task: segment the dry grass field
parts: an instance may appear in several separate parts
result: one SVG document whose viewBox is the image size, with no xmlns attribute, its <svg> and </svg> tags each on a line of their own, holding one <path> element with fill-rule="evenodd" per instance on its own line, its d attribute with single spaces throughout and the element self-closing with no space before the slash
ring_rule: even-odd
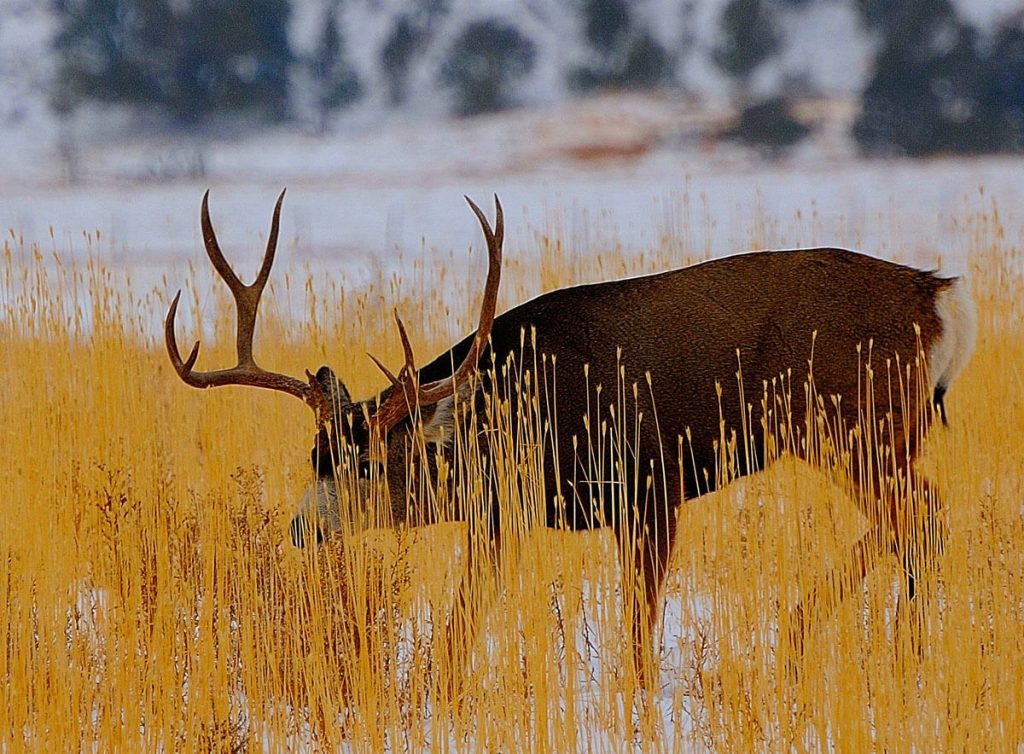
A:
<svg viewBox="0 0 1024 754">
<path fill-rule="evenodd" d="M 606 533 L 527 532 L 516 541 L 466 675 L 464 697 L 454 701 L 441 677 L 439 635 L 461 567 L 459 525 L 365 533 L 301 552 L 289 543 L 288 521 L 310 476 L 311 417 L 299 403 L 274 393 L 232 388 L 202 392 L 182 386 L 168 362 L 157 323 L 177 287 L 184 282 L 182 344 L 205 322 L 200 367 L 232 363 L 233 319 L 226 295 L 193 295 L 210 278 L 199 248 L 193 277 L 139 293 L 120 270 L 60 261 L 61 250 L 28 248 L 11 233 L 0 259 L 0 587 L 0 749 L 7 751 L 625 751 L 1019 751 L 1024 740 L 1024 258 L 1004 244 L 997 217 L 960 217 L 980 319 L 976 354 L 946 399 L 951 424 L 932 433 L 919 464 L 943 489 L 949 536 L 916 643 L 894 628 L 898 563 L 884 558 L 862 588 L 813 628 L 799 672 L 784 660 L 777 637 L 803 590 L 837 561 L 864 529 L 864 518 L 837 485 L 793 459 L 682 507 L 653 691 L 639 691 L 630 672 L 628 632 L 619 611 L 621 582 L 613 539 Z M 449 253 L 445 284 L 424 292 L 401 280 L 385 280 L 366 292 L 276 271 L 259 327 L 257 350 L 265 366 L 292 374 L 330 362 L 360 398 L 384 386 L 364 351 L 400 364 L 400 346 L 388 313 L 398 303 L 421 356 L 436 354 L 472 325 L 479 280 Z M 583 261 L 550 238 L 539 240 L 541 265 L 519 264 L 509 248 L 501 307 L 559 285 L 675 266 L 685 262 L 676 241 L 642 258 L 626 259 L 614 248 Z M 243 277 L 253 274 L 259 253 L 222 238 Z M 306 312 L 297 324 L 286 311 Z"/>
</svg>

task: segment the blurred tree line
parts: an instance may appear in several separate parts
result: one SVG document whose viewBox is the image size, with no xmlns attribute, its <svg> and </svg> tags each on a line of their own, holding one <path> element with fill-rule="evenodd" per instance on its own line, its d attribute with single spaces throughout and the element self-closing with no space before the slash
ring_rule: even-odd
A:
<svg viewBox="0 0 1024 754">
<path fill-rule="evenodd" d="M 294 59 L 288 42 L 289 0 L 249 0 L 234 2 L 211 0 L 55 0 L 60 26 L 54 42 L 60 59 L 59 76 L 52 103 L 59 113 L 70 110 L 85 101 L 126 104 L 142 108 L 157 108 L 178 124 L 195 124 L 219 112 L 251 110 L 268 120 L 282 120 L 288 113 L 288 70 Z"/>
<path fill-rule="evenodd" d="M 378 73 L 384 102 L 397 108 L 408 100 L 416 61 L 435 60 L 433 79 L 416 81 L 446 93 L 451 111 L 466 116 L 517 105 L 522 86 L 537 66 L 538 47 L 514 17 L 473 17 L 452 28 L 449 0 L 408 0 L 394 16 L 376 56 L 377 71 L 357 70 L 347 45 L 359 32 L 343 26 L 342 0 L 301 0 L 319 13 L 316 44 L 300 54 L 293 49 L 288 33 L 296 0 L 52 0 L 59 20 L 54 45 L 60 60 L 52 104 L 63 115 L 88 102 L 116 103 L 156 113 L 170 125 L 191 126 L 243 113 L 249 121 L 273 122 L 296 117 L 296 101 L 303 100 L 325 130 L 333 114 L 367 96 L 368 80 Z M 1024 20 L 1019 16 L 984 34 L 963 20 L 951 0 L 725 0 L 709 59 L 731 82 L 740 117 L 726 136 L 774 149 L 797 143 L 810 130 L 793 114 L 786 90 L 755 98 L 752 83 L 758 70 L 785 48 L 784 15 L 816 3 L 851 3 L 876 45 L 876 57 L 861 97 L 861 110 L 853 126 L 853 138 L 866 154 L 978 153 L 1024 148 Z M 685 34 L 675 49 L 665 45 L 631 0 L 570 0 L 580 36 L 563 74 L 566 89 L 582 94 L 611 89 L 650 89 L 682 86 L 679 64 L 698 42 Z M 697 0 L 679 0 L 680 17 L 692 18 Z"/>
<path fill-rule="evenodd" d="M 992 35 L 983 35 L 960 18 L 950 0 L 856 0 L 864 22 L 880 39 L 873 72 L 862 95 L 861 112 L 854 125 L 853 134 L 863 151 L 872 154 L 898 153 L 919 156 L 945 152 L 968 153 L 1020 150 L 1024 145 L 1024 29 L 1019 18 L 996 29 Z"/>
</svg>

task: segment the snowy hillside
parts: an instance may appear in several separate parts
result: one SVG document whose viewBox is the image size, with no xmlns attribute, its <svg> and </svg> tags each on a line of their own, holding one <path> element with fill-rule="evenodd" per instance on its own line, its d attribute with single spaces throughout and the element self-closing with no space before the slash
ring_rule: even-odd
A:
<svg viewBox="0 0 1024 754">
<path fill-rule="evenodd" d="M 528 107 L 556 108 L 578 95 L 569 88 L 567 72 L 592 59 L 578 2 L 558 3 L 529 0 L 414 0 L 293 0 L 289 36 L 297 62 L 314 56 L 328 10 L 337 7 L 343 53 L 361 83 L 361 95 L 353 105 L 332 115 L 332 129 L 353 137 L 394 125 L 416 125 L 443 120 L 451 110 L 451 94 L 441 85 L 439 71 L 458 34 L 475 21 L 490 19 L 515 27 L 536 50 L 533 66 L 516 85 L 514 100 Z M 58 27 L 52 4 L 27 0 L 6 0 L 0 4 L 0 84 L 5 95 L 0 101 L 0 171 L 6 185 L 64 180 L 72 158 L 88 180 L 92 171 L 106 172 L 90 163 L 89 149 L 106 143 L 145 142 L 145 125 L 111 109 L 81 108 L 73 118 L 60 125 L 50 108 L 56 65 L 52 43 Z M 861 92 L 871 68 L 875 42 L 865 31 L 851 0 L 809 0 L 771 4 L 781 39 L 780 49 L 756 70 L 750 86 L 756 96 L 787 91 L 848 102 Z M 719 113 L 735 93 L 735 84 L 713 61 L 713 52 L 721 37 L 724 0 L 640 0 L 629 4 L 631 27 L 651 35 L 671 60 L 671 81 L 663 97 L 685 101 L 690 108 Z M 399 106 L 390 100 L 384 49 L 404 19 L 417 27 L 416 52 L 409 57 L 404 100 Z M 198 172 L 192 164 L 194 144 L 183 132 L 157 135 L 168 144 L 151 164 L 134 165 L 129 172 L 163 178 Z M 956 0 L 962 17 L 984 30 L 1021 9 L 1020 0 Z M 278 128 L 303 140 L 314 133 L 311 96 L 300 72 L 291 89 L 293 120 Z"/>
<path fill-rule="evenodd" d="M 755 86 L 769 92 L 783 80 L 826 95 L 803 100 L 804 118 L 817 125 L 815 136 L 781 161 L 762 163 L 747 149 L 711 138 L 728 120 L 729 86 L 710 60 L 724 0 L 685 3 L 643 0 L 632 7 L 663 45 L 685 51 L 676 63 L 680 88 L 649 95 L 625 94 L 570 100 L 559 69 L 586 53 L 573 16 L 562 3 L 450 0 L 448 12 L 410 74 L 416 83 L 403 110 L 388 108 L 379 71 L 380 44 L 406 3 L 395 0 L 347 0 L 342 4 L 348 52 L 368 84 L 366 98 L 324 135 L 299 121 L 258 131 L 198 136 L 134 127 L 113 111 L 82 112 L 69 127 L 61 127 L 47 105 L 54 65 L 50 44 L 55 24 L 49 5 L 31 0 L 8 0 L 0 5 L 0 202 L 0 227 L 31 243 L 77 255 L 88 253 L 149 270 L 136 280 L 153 281 L 200 249 L 197 209 L 204 188 L 212 188 L 212 206 L 227 245 L 248 249 L 265 234 L 273 199 L 282 186 L 290 187 L 283 217 L 290 261 L 320 265 L 358 280 L 429 248 L 452 250 L 477 242 L 475 225 L 462 204 L 463 193 L 482 201 L 497 191 L 508 209 L 510 248 L 521 257 L 536 253 L 538 234 L 559 233 L 583 256 L 592 240 L 639 252 L 666 239 L 680 245 L 680 256 L 730 253 L 755 245 L 845 244 L 892 256 L 965 267 L 963 238 L 950 247 L 953 218 L 995 199 L 1004 209 L 1022 206 L 1018 158 L 867 163 L 856 159 L 848 130 L 873 49 L 846 1 L 834 0 L 784 5 L 786 45 L 758 74 Z M 480 14 L 501 16 L 525 31 L 538 47 L 538 62 L 522 90 L 526 107 L 483 118 L 448 119 L 431 67 L 458 29 Z M 303 0 L 295 5 L 291 31 L 297 51 L 307 50 L 315 38 L 324 0 Z M 1020 5 L 1009 0 L 960 3 L 973 22 L 992 24 Z M 67 139 L 73 137 L 78 183 L 66 181 Z M 1011 242 L 1021 234 L 1015 211 L 1009 214 L 1007 233 Z M 82 232 L 100 230 L 101 243 L 85 247 Z"/>
</svg>

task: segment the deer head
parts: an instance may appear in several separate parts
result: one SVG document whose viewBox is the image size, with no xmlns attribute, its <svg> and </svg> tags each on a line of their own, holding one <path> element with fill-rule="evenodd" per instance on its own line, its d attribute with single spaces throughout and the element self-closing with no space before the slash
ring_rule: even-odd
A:
<svg viewBox="0 0 1024 754">
<path fill-rule="evenodd" d="M 165 321 L 165 340 L 171 363 L 184 383 L 196 388 L 242 385 L 281 391 L 303 400 L 315 414 L 318 429 L 311 457 L 315 480 L 303 495 L 291 525 L 292 541 L 301 548 L 313 535 L 319 543 L 344 527 L 354 512 L 373 504 L 372 517 L 379 523 L 399 524 L 409 518 L 410 466 L 421 462 L 432 472 L 436 457 L 428 449 L 442 447 L 453 436 L 456 399 L 467 399 L 475 388 L 475 371 L 492 329 L 500 280 L 504 229 L 502 207 L 495 196 L 496 220 L 493 230 L 478 205 L 465 198 L 481 225 L 488 246 L 489 264 L 478 327 L 467 355 L 448 377 L 421 385 L 408 333 L 396 310 L 395 317 L 406 360 L 396 375 L 371 355 L 391 384 L 379 395 L 364 401 L 353 401 L 345 385 L 327 365 L 302 380 L 263 369 L 255 362 L 252 343 L 258 307 L 274 261 L 284 190 L 275 204 L 265 255 L 255 282 L 244 285 L 222 255 L 209 215 L 207 191 L 202 200 L 201 217 L 204 244 L 212 265 L 227 285 L 235 302 L 237 320 L 236 339 L 237 365 L 212 372 L 194 371 L 199 352 L 198 340 L 187 358 L 182 359 L 176 342 L 174 325 L 180 290 L 172 302 Z"/>
</svg>

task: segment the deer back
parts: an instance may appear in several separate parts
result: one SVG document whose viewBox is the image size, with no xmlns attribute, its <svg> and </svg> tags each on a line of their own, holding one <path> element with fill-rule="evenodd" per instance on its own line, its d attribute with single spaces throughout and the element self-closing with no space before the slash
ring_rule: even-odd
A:
<svg viewBox="0 0 1024 754">
<path fill-rule="evenodd" d="M 624 369 L 629 404 L 642 417 L 633 443 L 641 476 L 658 466 L 653 480 L 627 480 L 633 488 L 647 489 L 650 499 L 698 495 L 715 488 L 716 440 L 740 430 L 747 415 L 752 448 L 740 454 L 736 474 L 762 467 L 761 401 L 765 384 L 788 376 L 793 420 L 802 423 L 807 409 L 805 388 L 812 357 L 815 390 L 821 396 L 843 396 L 838 410 L 843 422 L 852 427 L 863 409 L 865 368 L 870 360 L 877 384 L 873 392 L 874 414 L 884 416 L 892 407 L 888 381 L 896 378 L 897 356 L 902 367 L 936 351 L 950 325 L 943 320 L 942 296 L 957 280 L 845 250 L 813 249 L 742 254 L 659 274 L 556 290 L 519 305 L 494 319 L 490 351 L 481 362 L 502 366 L 511 355 L 527 366 L 555 358 L 557 380 L 541 380 L 542 406 L 557 406 L 557 417 L 548 417 L 557 438 L 546 458 L 547 495 L 553 500 L 548 519 L 569 518 L 579 526 L 593 525 L 593 472 L 572 445 L 585 439 L 584 416 L 608 419 Z M 420 370 L 421 381 L 439 379 L 462 359 L 471 342 L 468 338 Z M 900 408 L 895 431 L 897 442 L 911 442 Z M 685 464 L 677 463 L 677 438 L 688 435 Z M 905 409 L 908 417 L 918 413 L 916 392 Z M 554 464 L 558 464 L 561 489 L 556 490 Z M 632 382 L 640 384 L 635 404 L 632 399 Z M 743 407 L 737 372 L 742 371 Z"/>
</svg>

